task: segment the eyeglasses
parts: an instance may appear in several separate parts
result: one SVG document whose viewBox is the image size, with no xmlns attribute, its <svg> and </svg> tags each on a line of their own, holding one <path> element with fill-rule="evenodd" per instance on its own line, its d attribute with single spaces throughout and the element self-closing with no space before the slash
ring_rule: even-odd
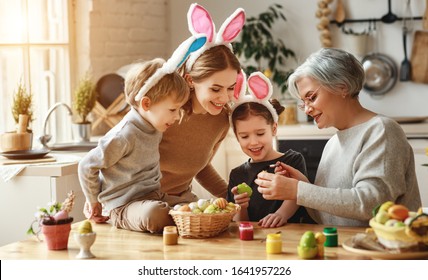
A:
<svg viewBox="0 0 428 280">
<path fill-rule="evenodd" d="M 297 105 L 297 106 L 300 110 L 304 111 L 306 107 L 311 105 L 316 101 L 318 90 L 322 87 L 320 86 L 308 96 L 301 100 L 300 104 Z"/>
</svg>

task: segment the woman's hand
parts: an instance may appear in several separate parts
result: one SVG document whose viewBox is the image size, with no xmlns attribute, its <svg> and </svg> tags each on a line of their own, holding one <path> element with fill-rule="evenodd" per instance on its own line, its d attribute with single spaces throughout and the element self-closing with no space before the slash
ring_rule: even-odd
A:
<svg viewBox="0 0 428 280">
<path fill-rule="evenodd" d="M 269 173 L 264 171 L 259 173 L 255 183 L 260 186 L 257 188 L 264 198 L 268 200 L 297 200 L 297 188 L 298 180 L 293 178 L 286 177 L 282 175 Z"/>
<path fill-rule="evenodd" d="M 235 203 L 240 205 L 242 210 L 248 208 L 249 204 L 250 198 L 246 192 L 241 194 L 239 194 L 237 190 L 237 186 L 236 186 L 231 189 L 232 194 L 234 194 L 234 199 Z"/>
<path fill-rule="evenodd" d="M 298 170 L 286 164 L 281 162 L 277 162 L 276 164 L 275 173 L 276 174 L 282 175 L 291 178 L 293 178 L 299 181 L 309 182 L 309 181 L 305 175 Z"/>
<path fill-rule="evenodd" d="M 288 222 L 287 221 L 286 217 L 279 213 L 273 213 L 269 214 L 260 220 L 258 223 L 261 227 L 268 228 L 279 227 L 284 225 Z"/>
<path fill-rule="evenodd" d="M 95 203 L 91 203 L 87 201 L 85 203 L 84 210 L 83 212 L 86 218 L 92 220 L 96 223 L 104 223 L 108 221 L 110 217 L 106 216 L 102 216 L 102 204 L 98 202 Z"/>
</svg>

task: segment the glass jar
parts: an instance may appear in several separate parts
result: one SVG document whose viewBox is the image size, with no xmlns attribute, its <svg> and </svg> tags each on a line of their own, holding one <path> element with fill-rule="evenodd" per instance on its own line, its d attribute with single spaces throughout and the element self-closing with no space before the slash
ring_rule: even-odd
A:
<svg viewBox="0 0 428 280">
<path fill-rule="evenodd" d="M 266 244 L 266 252 L 269 254 L 278 254 L 282 252 L 282 243 L 281 234 L 279 233 L 272 233 L 274 234 L 269 234 L 267 235 Z"/>
<path fill-rule="evenodd" d="M 333 227 L 327 227 L 323 229 L 323 233 L 326 237 L 326 240 L 324 244 L 325 247 L 337 247 L 338 245 L 338 238 L 337 229 Z"/>
<path fill-rule="evenodd" d="M 296 124 L 298 123 L 297 118 L 297 101 L 294 99 L 285 99 L 282 103 L 285 109 L 284 110 L 280 115 L 279 118 L 279 124 L 282 125 L 289 125 Z"/>
<path fill-rule="evenodd" d="M 175 226 L 165 226 L 163 230 L 163 241 L 164 245 L 174 245 L 178 244 L 178 238 L 177 227 Z"/>
<path fill-rule="evenodd" d="M 254 239 L 254 235 L 253 226 L 251 223 L 247 222 L 241 222 L 239 226 L 240 239 L 243 240 L 252 240 Z"/>
</svg>

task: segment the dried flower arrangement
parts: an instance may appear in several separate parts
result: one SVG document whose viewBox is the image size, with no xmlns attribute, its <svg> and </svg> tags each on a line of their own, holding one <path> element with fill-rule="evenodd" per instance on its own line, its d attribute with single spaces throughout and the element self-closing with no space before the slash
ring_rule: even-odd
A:
<svg viewBox="0 0 428 280">
<path fill-rule="evenodd" d="M 28 128 L 30 124 L 34 119 L 33 112 L 33 96 L 30 89 L 28 92 L 26 88 L 22 81 L 21 80 L 18 84 L 17 90 L 14 93 L 13 101 L 12 110 L 13 117 L 17 125 L 19 121 L 19 115 L 27 115 L 28 117 L 28 123 L 27 130 L 29 130 Z"/>
<path fill-rule="evenodd" d="M 97 97 L 96 86 L 91 80 L 89 74 L 85 74 L 85 76 L 81 79 L 77 88 L 74 93 L 74 109 L 79 117 L 81 119 L 76 123 L 89 123 L 87 119 L 88 114 L 92 111 L 93 107 L 94 108 Z"/>
</svg>

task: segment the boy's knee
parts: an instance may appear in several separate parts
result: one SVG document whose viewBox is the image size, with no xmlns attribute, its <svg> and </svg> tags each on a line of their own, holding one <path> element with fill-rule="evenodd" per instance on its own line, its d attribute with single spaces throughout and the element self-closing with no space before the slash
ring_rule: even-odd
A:
<svg viewBox="0 0 428 280">
<path fill-rule="evenodd" d="M 152 207 L 150 209 L 146 214 L 143 220 L 143 224 L 142 226 L 146 228 L 146 230 L 152 233 L 158 233 L 162 232 L 162 231 L 165 226 L 174 225 L 174 222 L 172 218 L 169 214 L 170 209 L 169 205 L 165 202 L 158 201 L 153 203 Z"/>
</svg>

